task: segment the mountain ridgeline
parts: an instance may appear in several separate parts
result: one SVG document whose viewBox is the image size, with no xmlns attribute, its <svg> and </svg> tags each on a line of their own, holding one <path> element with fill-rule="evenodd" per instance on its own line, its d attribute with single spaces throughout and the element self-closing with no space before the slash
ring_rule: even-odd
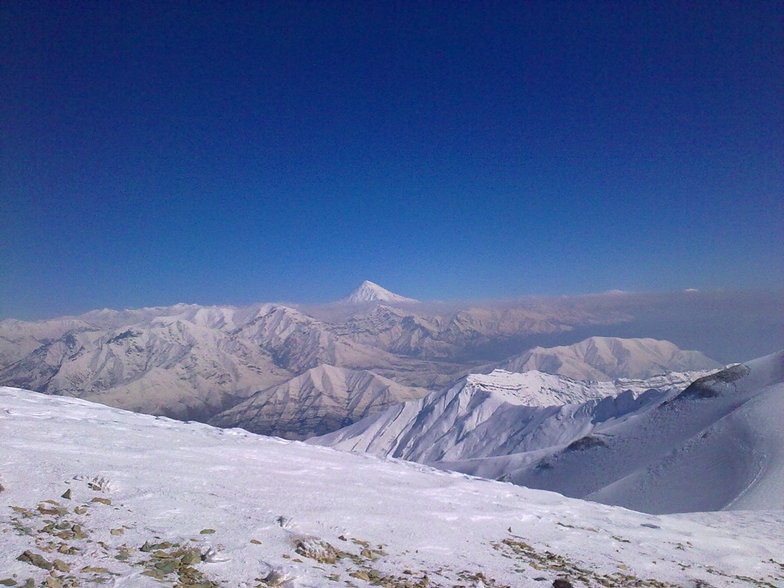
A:
<svg viewBox="0 0 784 588">
<path fill-rule="evenodd" d="M 468 373 L 490 371 L 495 367 L 518 370 L 534 368 L 579 379 L 608 380 L 620 375 L 642 377 L 674 370 L 708 369 L 719 365 L 698 352 L 685 352 L 664 341 L 593 337 L 575 346 L 530 349 L 530 340 L 560 337 L 567 339 L 584 330 L 621 324 L 630 319 L 629 309 L 613 306 L 604 297 L 544 298 L 481 304 L 422 303 L 393 293 L 371 282 L 363 282 L 354 292 L 336 302 L 315 307 L 266 303 L 246 307 L 179 305 L 118 311 L 105 309 L 80 315 L 31 323 L 15 320 L 0 321 L 0 383 L 52 394 L 77 397 L 139 412 L 248 428 L 252 431 L 297 439 L 334 430 L 400 402 L 415 399 L 449 386 Z"/>
<path fill-rule="evenodd" d="M 709 511 L 727 509 L 784 510 L 784 351 L 711 373 L 671 373 L 642 380 L 618 379 L 612 382 L 588 382 L 532 371 L 518 374 L 497 370 L 488 375 L 471 375 L 447 389 L 385 411 L 310 442 L 348 450 L 404 458 L 444 468 L 651 513 Z"/>
</svg>

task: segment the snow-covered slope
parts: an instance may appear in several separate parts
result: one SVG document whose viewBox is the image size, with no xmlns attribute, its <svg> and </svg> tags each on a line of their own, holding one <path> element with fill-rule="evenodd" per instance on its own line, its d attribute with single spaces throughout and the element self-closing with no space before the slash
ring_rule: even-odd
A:
<svg viewBox="0 0 784 588">
<path fill-rule="evenodd" d="M 381 302 L 394 304 L 399 303 L 414 303 L 419 302 L 414 299 L 401 296 L 386 289 L 368 280 L 364 281 L 354 290 L 350 294 L 338 301 L 339 303 L 352 304 L 361 304 Z"/>
<path fill-rule="evenodd" d="M 674 371 L 680 372 L 720 368 L 720 364 L 697 351 L 685 351 L 670 342 L 646 338 L 591 337 L 573 345 L 548 348 L 537 347 L 529 350 L 500 364 L 500 368 L 515 372 L 534 370 L 563 375 L 577 380 L 612 380 L 616 378 L 645 378 Z"/>
<path fill-rule="evenodd" d="M 554 451 L 510 474 L 509 479 L 525 486 L 555 490 L 570 496 L 581 497 L 650 512 L 672 512 L 747 508 L 784 510 L 784 351 L 699 379 L 680 394 L 670 396 L 654 408 L 625 421 L 599 423 L 589 436 L 574 444 Z"/>
<path fill-rule="evenodd" d="M 472 374 L 451 387 L 415 401 L 393 407 L 338 431 L 308 441 L 351 451 L 360 451 L 429 463 L 501 456 L 543 449 L 571 442 L 592 429 L 596 422 L 620 418 L 662 398 L 668 392 L 682 390 L 701 373 L 683 374 L 675 373 L 646 380 L 619 380 L 615 382 L 586 382 L 534 371 L 517 374 L 495 369 L 491 374 Z M 493 477 L 501 476 L 506 470 L 500 470 Z"/>
<path fill-rule="evenodd" d="M 426 389 L 405 387 L 367 370 L 351 370 L 323 364 L 304 373 L 284 383 L 256 393 L 247 400 L 212 418 L 209 423 L 219 426 L 238 426 L 255 433 L 278 436 L 290 439 L 302 439 L 336 430 L 387 408 L 391 405 L 419 398 L 429 393 Z"/>
<path fill-rule="evenodd" d="M 405 458 L 441 467 L 612 504 L 654 513 L 750 508 L 757 509 L 784 508 L 784 351 L 696 379 L 699 374 L 670 374 L 640 381 L 579 382 L 534 371 L 518 374 L 496 371 L 488 376 L 471 376 L 452 388 L 389 410 L 309 442 L 344 449 Z M 529 406 L 540 402 L 554 402 L 561 391 L 565 406 Z"/>
<path fill-rule="evenodd" d="M 0 580 L 5 585 L 80 586 L 104 585 L 141 588 L 169 585 L 236 588 L 279 586 L 290 588 L 375 585 L 444 587 L 463 586 L 551 586 L 558 577 L 578 587 L 679 586 L 778 586 L 784 582 L 782 565 L 784 515 L 780 511 L 654 516 L 404 463 L 258 436 L 239 430 L 226 430 L 130 413 L 83 401 L 0 387 L 0 428 L 3 432 L 0 504 Z"/>
</svg>

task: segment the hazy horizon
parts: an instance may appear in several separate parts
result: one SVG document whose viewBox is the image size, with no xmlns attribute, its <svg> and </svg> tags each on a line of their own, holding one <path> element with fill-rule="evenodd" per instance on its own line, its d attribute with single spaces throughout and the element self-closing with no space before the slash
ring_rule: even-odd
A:
<svg viewBox="0 0 784 588">
<path fill-rule="evenodd" d="M 782 285 L 784 145 L 784 9 L 780 3 L 469 3 L 454 5 L 372 2 L 145 5 L 33 3 L 10 0 L 1 7 L 4 26 L 0 150 L 0 211 L 4 220 L 0 265 L 0 317 L 43 317 L 103 308 L 130 308 L 179 302 L 248 304 L 260 300 L 296 300 L 302 304 L 335 300 L 366 278 L 407 296 L 422 299 L 477 299 L 608 291 L 749 290 L 776 289 Z"/>
<path fill-rule="evenodd" d="M 599 293 L 552 296 L 523 296 L 505 299 L 479 299 L 436 301 L 423 300 L 413 304 L 394 305 L 413 313 L 424 315 L 449 315 L 466 308 L 485 308 L 497 310 L 512 308 L 563 306 L 567 311 L 572 308 L 593 309 L 610 309 L 626 317 L 622 322 L 578 325 L 569 331 L 523 335 L 507 339 L 502 338 L 470 351 L 475 361 L 497 361 L 536 346 L 552 346 L 573 344 L 590 336 L 602 336 L 665 339 L 684 349 L 695 349 L 722 363 L 746 361 L 784 348 L 784 289 L 768 291 L 702 291 Z M 243 308 L 266 303 L 287 304 L 321 320 L 340 322 L 364 307 L 355 305 L 342 306 L 332 301 L 316 304 L 300 304 L 294 301 L 258 301 L 248 304 L 228 304 L 202 305 Z M 25 320 L 54 320 L 67 316 L 80 316 L 83 312 L 35 319 L 2 318 Z M 110 310 L 139 310 L 143 308 L 169 308 L 177 304 Z M 90 309 L 84 312 L 104 310 Z"/>
</svg>

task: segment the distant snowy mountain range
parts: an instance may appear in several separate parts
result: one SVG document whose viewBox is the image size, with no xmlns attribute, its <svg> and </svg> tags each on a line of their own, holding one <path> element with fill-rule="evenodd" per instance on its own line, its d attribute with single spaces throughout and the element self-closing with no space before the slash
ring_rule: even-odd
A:
<svg viewBox="0 0 784 588">
<path fill-rule="evenodd" d="M 509 357 L 509 351 L 531 337 L 565 333 L 577 328 L 626 320 L 626 315 L 588 298 L 566 302 L 562 300 L 529 300 L 487 307 L 426 304 L 394 294 L 372 282 L 364 282 L 343 300 L 318 307 L 292 307 L 279 304 L 264 304 L 241 308 L 186 305 L 119 311 L 105 309 L 81 315 L 31 323 L 14 320 L 0 321 L 0 383 L 48 393 L 83 398 L 139 412 L 246 427 L 253 431 L 299 439 L 333 430 L 399 402 L 416 398 L 448 386 L 467 373 L 492 370 L 498 363 L 487 363 L 488 357 Z M 532 349 L 501 364 L 507 369 L 538 369 L 579 379 L 607 380 L 620 375 L 639 377 L 675 370 L 707 369 L 719 365 L 698 352 L 685 352 L 663 341 L 593 337 L 576 346 Z"/>
<path fill-rule="evenodd" d="M 210 423 L 218 426 L 241 427 L 249 431 L 293 439 L 303 439 L 335 430 L 396 404 L 419 398 L 428 393 L 427 389 L 407 387 L 366 370 L 352 370 L 323 364 L 285 382 L 258 392 L 246 400 L 210 419 Z"/>
<path fill-rule="evenodd" d="M 609 337 L 591 337 L 574 345 L 549 348 L 537 347 L 501 363 L 499 367 L 512 372 L 525 372 L 531 370 L 537 370 L 581 380 L 612 380 L 616 378 L 645 378 L 673 371 L 685 371 L 697 369 L 718 368 L 719 364 L 697 351 L 684 351 L 668 341 L 660 341 L 648 338 L 628 339 Z"/>
</svg>

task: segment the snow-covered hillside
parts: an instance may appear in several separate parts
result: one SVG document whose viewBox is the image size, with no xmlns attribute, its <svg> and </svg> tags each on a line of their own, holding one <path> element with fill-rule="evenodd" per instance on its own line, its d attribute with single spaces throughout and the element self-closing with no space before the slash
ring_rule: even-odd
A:
<svg viewBox="0 0 784 588">
<path fill-rule="evenodd" d="M 247 400 L 211 419 L 209 423 L 218 426 L 238 426 L 252 432 L 292 439 L 302 439 L 336 430 L 369 415 L 382 411 L 392 405 L 419 398 L 429 393 L 426 389 L 405 387 L 367 370 L 350 370 L 324 364 L 312 369 L 284 383 L 256 393 Z"/>
<path fill-rule="evenodd" d="M 500 368 L 514 372 L 533 370 L 562 375 L 579 380 L 612 380 L 616 378 L 646 378 L 674 371 L 684 372 L 720 368 L 720 364 L 697 351 L 682 350 L 671 342 L 644 338 L 591 337 L 573 345 L 548 348 L 537 347 L 529 350 L 500 364 Z"/>
<path fill-rule="evenodd" d="M 730 509 L 784 509 L 784 351 L 696 379 L 696 374 L 666 375 L 647 380 L 588 383 L 532 372 L 517 375 L 497 371 L 487 376 L 471 376 L 452 388 L 365 419 L 346 428 L 309 442 L 350 450 L 404 458 L 477 475 L 653 513 Z M 552 402 L 562 390 L 565 401 L 581 403 L 546 407 L 528 406 L 536 402 L 547 380 L 546 395 Z M 581 400 L 574 390 L 581 391 L 584 398 L 606 396 L 602 400 Z M 522 390 L 509 390 L 508 381 L 516 381 Z"/>
<path fill-rule="evenodd" d="M 63 587 L 101 585 L 136 588 L 166 585 L 239 588 L 286 586 L 290 588 L 379 585 L 445 587 L 551 586 L 556 578 L 570 581 L 575 587 L 776 586 L 784 583 L 782 512 L 746 512 L 653 516 L 406 463 L 353 454 L 231 430 L 131 413 L 79 400 L 0 387 L 0 429 L 4 434 L 0 458 L 0 581 L 3 585 Z"/>
<path fill-rule="evenodd" d="M 589 432 L 598 422 L 621 418 L 664 397 L 669 392 L 682 390 L 703 373 L 674 373 L 645 380 L 622 379 L 615 382 L 586 382 L 535 371 L 518 374 L 495 369 L 491 374 L 471 374 L 451 387 L 406 404 L 395 406 L 338 431 L 309 441 L 346 450 L 367 452 L 429 463 L 477 459 L 528 452 L 569 443 Z M 494 473 L 494 478 L 506 472 L 502 470 Z"/>
<path fill-rule="evenodd" d="M 626 421 L 601 423 L 586 437 L 576 444 L 558 449 L 510 474 L 508 479 L 523 485 L 554 490 L 570 496 L 581 497 L 654 513 L 728 509 L 784 509 L 784 351 L 735 366 L 696 381 L 680 394 L 669 397 L 654 408 Z"/>
</svg>

